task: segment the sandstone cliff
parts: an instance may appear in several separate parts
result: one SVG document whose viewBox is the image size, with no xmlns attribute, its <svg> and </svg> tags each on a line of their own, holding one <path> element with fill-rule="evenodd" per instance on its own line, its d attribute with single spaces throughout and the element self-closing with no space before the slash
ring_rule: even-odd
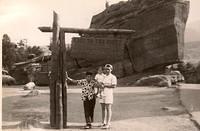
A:
<svg viewBox="0 0 200 131">
<path fill-rule="evenodd" d="M 119 77 L 122 77 L 126 75 L 125 71 L 129 73 L 130 72 L 136 71 L 140 72 L 147 69 L 162 65 L 166 65 L 182 61 L 184 54 L 184 34 L 185 26 L 187 19 L 189 11 L 189 2 L 182 0 L 130 0 L 126 2 L 120 2 L 117 4 L 112 5 L 102 12 L 92 17 L 90 28 L 102 28 L 109 29 L 107 28 L 124 29 L 131 29 L 136 30 L 135 34 L 131 36 L 107 35 L 88 35 L 86 34 L 82 37 L 78 38 L 74 38 L 72 42 L 72 51 L 71 56 L 78 61 L 83 60 L 87 61 L 89 63 L 93 63 L 89 66 L 101 65 L 109 62 L 116 66 L 117 76 L 119 73 Z"/>
</svg>

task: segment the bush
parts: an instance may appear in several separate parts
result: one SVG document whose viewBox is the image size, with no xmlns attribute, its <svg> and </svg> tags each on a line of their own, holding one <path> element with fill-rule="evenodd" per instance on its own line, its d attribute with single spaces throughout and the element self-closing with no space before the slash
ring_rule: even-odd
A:
<svg viewBox="0 0 200 131">
<path fill-rule="evenodd" d="M 9 75 L 2 75 L 2 84 L 5 85 L 12 85 L 16 84 L 16 82 L 14 78 Z"/>
</svg>

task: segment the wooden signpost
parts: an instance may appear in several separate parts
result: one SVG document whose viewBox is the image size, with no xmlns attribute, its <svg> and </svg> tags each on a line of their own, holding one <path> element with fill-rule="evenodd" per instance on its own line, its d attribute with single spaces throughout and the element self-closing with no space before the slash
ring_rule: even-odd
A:
<svg viewBox="0 0 200 131">
<path fill-rule="evenodd" d="M 40 31 L 45 32 L 52 32 L 53 34 L 53 40 L 50 46 L 52 52 L 51 59 L 51 66 L 50 87 L 50 127 L 60 129 L 68 127 L 67 126 L 67 91 L 65 82 L 66 72 L 65 62 L 66 62 L 65 56 L 66 54 L 65 37 L 65 33 L 69 33 L 90 34 L 124 34 L 126 35 L 135 33 L 135 31 L 133 30 L 119 29 L 89 29 L 69 28 L 63 28 L 59 26 L 59 20 L 57 12 L 53 12 L 53 28 L 49 27 L 39 27 Z"/>
</svg>

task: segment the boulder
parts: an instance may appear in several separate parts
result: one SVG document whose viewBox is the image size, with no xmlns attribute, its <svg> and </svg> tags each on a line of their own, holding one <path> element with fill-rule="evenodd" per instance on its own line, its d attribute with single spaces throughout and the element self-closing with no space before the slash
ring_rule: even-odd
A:
<svg viewBox="0 0 200 131">
<path fill-rule="evenodd" d="M 23 89 L 26 90 L 33 90 L 35 87 L 36 86 L 34 82 L 30 82 L 28 83 L 25 85 L 24 85 Z"/>
<path fill-rule="evenodd" d="M 200 82 L 200 62 L 195 63 L 189 62 L 184 62 L 186 63 L 181 63 L 178 65 L 178 69 L 183 75 L 185 79 L 185 82 L 188 83 L 199 84 Z"/>
<path fill-rule="evenodd" d="M 8 75 L 2 75 L 2 85 L 11 85 L 16 84 L 16 81 L 12 76 Z"/>
<path fill-rule="evenodd" d="M 171 81 L 170 77 L 166 75 L 152 75 L 154 76 L 143 77 L 135 82 L 135 85 L 138 86 L 149 86 L 164 87 L 171 87 L 172 84 Z"/>
<path fill-rule="evenodd" d="M 185 80 L 184 77 L 180 72 L 181 71 L 175 70 L 171 70 L 171 69 L 167 72 L 164 73 L 167 75 L 169 75 L 171 80 L 172 84 L 177 84 L 179 82 L 183 82 Z"/>
<path fill-rule="evenodd" d="M 175 71 L 171 71 L 169 75 L 173 77 L 175 77 L 177 82 L 183 82 L 185 80 L 183 76 L 180 72 L 181 71 L 173 70 Z"/>
</svg>

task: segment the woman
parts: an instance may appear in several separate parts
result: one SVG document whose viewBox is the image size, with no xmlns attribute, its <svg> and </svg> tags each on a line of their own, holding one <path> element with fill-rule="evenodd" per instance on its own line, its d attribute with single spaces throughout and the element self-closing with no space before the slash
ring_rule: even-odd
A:
<svg viewBox="0 0 200 131">
<path fill-rule="evenodd" d="M 96 96 L 94 88 L 97 83 L 93 78 L 93 74 L 90 72 L 86 72 L 86 76 L 85 79 L 77 80 L 72 79 L 67 76 L 66 76 L 68 80 L 81 86 L 82 88 L 82 92 L 81 96 L 83 103 L 85 116 L 86 126 L 85 124 L 85 129 L 89 129 L 92 128 L 92 125 L 91 125 L 93 121 L 94 111 L 96 100 Z"/>
<path fill-rule="evenodd" d="M 111 109 L 113 102 L 113 90 L 116 86 L 117 84 L 117 80 L 116 76 L 111 73 L 113 69 L 112 65 L 108 64 L 106 64 L 104 68 L 104 72 L 105 74 L 103 82 L 104 89 L 103 91 L 104 95 L 101 99 L 100 97 L 100 102 L 102 109 L 102 128 L 106 129 L 110 128 L 111 124 L 112 111 L 112 107 Z"/>
</svg>

